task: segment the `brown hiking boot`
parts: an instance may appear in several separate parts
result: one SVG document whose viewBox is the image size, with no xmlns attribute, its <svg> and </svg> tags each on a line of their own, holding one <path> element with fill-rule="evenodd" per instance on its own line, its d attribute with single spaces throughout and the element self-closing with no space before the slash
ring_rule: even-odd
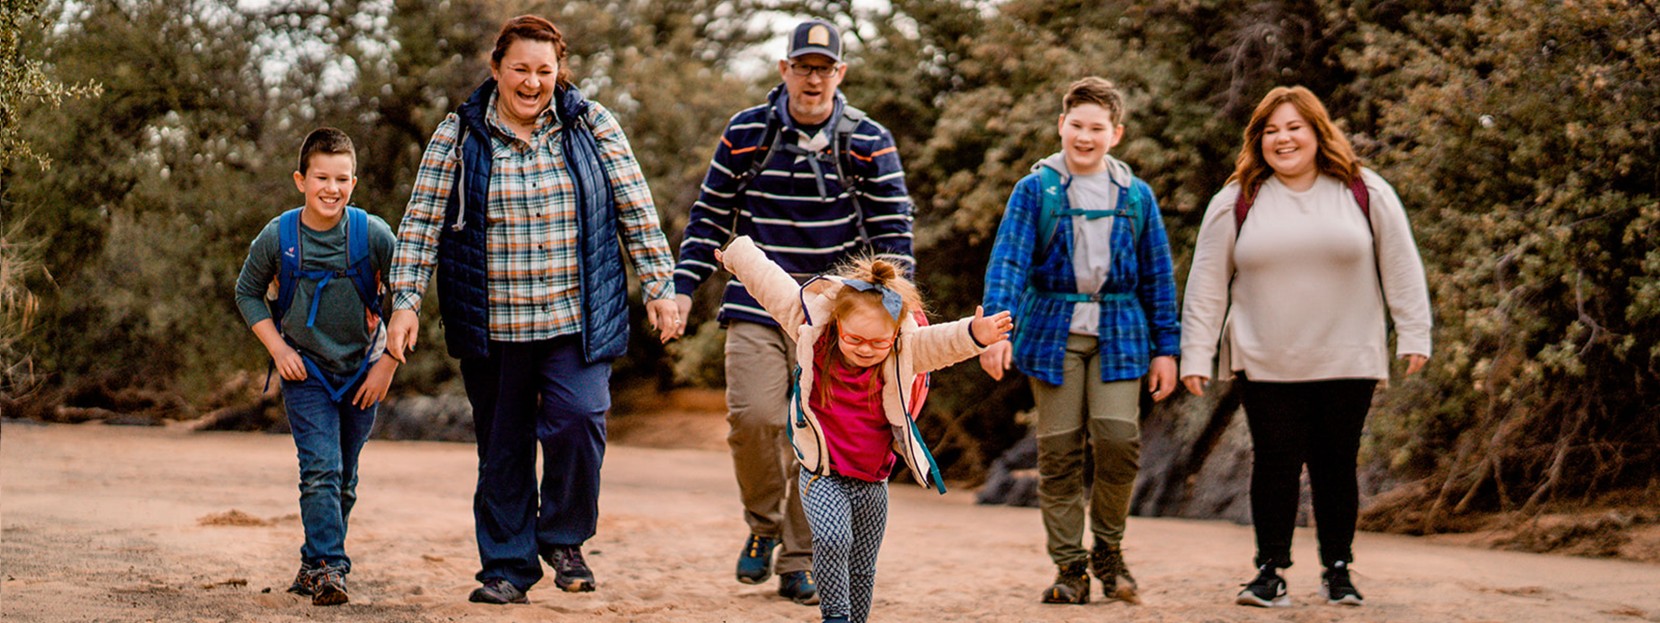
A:
<svg viewBox="0 0 1660 623">
<path fill-rule="evenodd" d="M 1102 542 L 1097 542 L 1090 556 L 1090 571 L 1102 582 L 1103 595 L 1109 599 L 1115 599 L 1136 604 L 1141 603 L 1138 593 L 1137 586 L 1124 561 L 1121 548 Z"/>
<path fill-rule="evenodd" d="M 1090 597 L 1090 580 L 1084 562 L 1078 562 L 1057 567 L 1057 575 L 1053 585 L 1044 590 L 1042 602 L 1050 604 L 1088 604 Z"/>
</svg>

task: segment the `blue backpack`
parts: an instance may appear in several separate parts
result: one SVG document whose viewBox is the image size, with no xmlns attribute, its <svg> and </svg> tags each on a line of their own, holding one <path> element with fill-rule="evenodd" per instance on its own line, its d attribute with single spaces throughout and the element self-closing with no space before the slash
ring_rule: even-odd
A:
<svg viewBox="0 0 1660 623">
<path fill-rule="evenodd" d="M 301 208 L 290 209 L 280 216 L 278 225 L 279 245 L 279 269 L 276 279 L 277 297 L 269 306 L 279 334 L 283 331 L 283 317 L 291 306 L 298 283 L 302 279 L 310 279 L 316 282 L 306 323 L 307 328 L 314 325 L 323 289 L 335 278 L 347 278 L 357 290 L 366 312 L 365 321 L 371 333 L 377 330 L 383 316 L 381 278 L 371 263 L 368 239 L 368 220 L 366 211 L 349 205 L 345 213 L 348 243 L 348 267 L 343 270 L 302 270 L 303 252 L 300 231 Z M 365 356 L 356 373 L 338 389 L 330 386 L 316 364 L 302 354 L 302 358 L 309 372 L 322 382 L 336 402 L 366 373 L 372 358 Z M 274 361 L 268 371 L 266 385 L 268 389 Z"/>
</svg>

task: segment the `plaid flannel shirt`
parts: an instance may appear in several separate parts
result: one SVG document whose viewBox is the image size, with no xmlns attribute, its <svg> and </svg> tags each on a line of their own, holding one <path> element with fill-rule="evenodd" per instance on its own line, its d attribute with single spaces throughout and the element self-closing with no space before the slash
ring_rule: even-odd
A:
<svg viewBox="0 0 1660 623">
<path fill-rule="evenodd" d="M 1037 255 L 1038 221 L 1042 205 L 1040 176 L 1034 172 L 1018 182 L 1001 221 L 987 270 L 983 307 L 987 315 L 1007 310 L 1015 317 L 1014 363 L 1024 374 L 1052 385 L 1062 384 L 1065 347 L 1075 302 L 1037 296 L 1032 290 L 1069 293 L 1078 291 L 1072 259 L 1073 229 L 1070 217 L 1057 219 L 1057 229 L 1047 254 Z M 1151 189 L 1137 178 L 1131 188 L 1132 201 L 1140 203 L 1144 227 L 1112 227 L 1112 268 L 1100 292 L 1127 296 L 1103 298 L 1098 329 L 1102 382 L 1109 382 L 1141 378 L 1147 371 L 1152 357 L 1179 355 L 1179 323 L 1172 263 L 1162 218 Z M 1131 238 L 1139 228 L 1140 240 Z"/>
<path fill-rule="evenodd" d="M 490 340 L 525 343 L 581 331 L 581 301 L 579 296 L 577 207 L 573 180 L 567 170 L 558 133 L 562 126 L 552 106 L 539 117 L 529 142 L 519 139 L 500 122 L 493 93 L 486 112 L 494 158 L 487 208 Z M 439 125 L 424 153 L 400 229 L 390 277 L 394 309 L 418 309 L 435 267 L 439 233 L 460 157 L 458 116 L 452 113 Z M 648 301 L 673 297 L 673 258 L 659 226 L 658 214 L 648 186 L 627 139 L 611 112 L 596 102 L 591 102 L 588 118 L 601 151 L 602 164 L 616 201 L 619 234 Z"/>
</svg>

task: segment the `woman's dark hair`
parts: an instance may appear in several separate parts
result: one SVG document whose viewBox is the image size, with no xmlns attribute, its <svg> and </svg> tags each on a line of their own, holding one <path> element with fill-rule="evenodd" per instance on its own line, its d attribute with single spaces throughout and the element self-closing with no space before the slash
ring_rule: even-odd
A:
<svg viewBox="0 0 1660 623">
<path fill-rule="evenodd" d="M 552 22 L 534 15 L 520 15 L 505 22 L 497 38 L 491 57 L 491 68 L 497 68 L 509 47 L 516 41 L 525 40 L 548 42 L 552 44 L 555 52 L 558 67 L 556 82 L 559 87 L 568 87 L 571 83 L 571 74 L 567 61 L 567 46 L 562 33 Z"/>
</svg>

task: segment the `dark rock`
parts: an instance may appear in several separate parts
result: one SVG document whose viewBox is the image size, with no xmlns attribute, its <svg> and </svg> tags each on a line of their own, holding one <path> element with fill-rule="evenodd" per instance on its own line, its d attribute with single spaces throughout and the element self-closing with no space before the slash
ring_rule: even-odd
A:
<svg viewBox="0 0 1660 623">
<path fill-rule="evenodd" d="M 472 418 L 472 408 L 466 397 L 458 394 L 447 394 L 435 396 L 415 395 L 387 399 L 380 407 L 371 437 L 377 439 L 400 440 L 430 440 L 471 442 L 475 440 Z"/>
<path fill-rule="evenodd" d="M 996 459 L 988 470 L 986 482 L 976 494 L 976 503 L 990 505 L 997 504 L 1028 507 L 1036 507 L 1038 478 L 1037 465 L 1037 445 L 1035 436 L 1029 434 Z"/>
</svg>

